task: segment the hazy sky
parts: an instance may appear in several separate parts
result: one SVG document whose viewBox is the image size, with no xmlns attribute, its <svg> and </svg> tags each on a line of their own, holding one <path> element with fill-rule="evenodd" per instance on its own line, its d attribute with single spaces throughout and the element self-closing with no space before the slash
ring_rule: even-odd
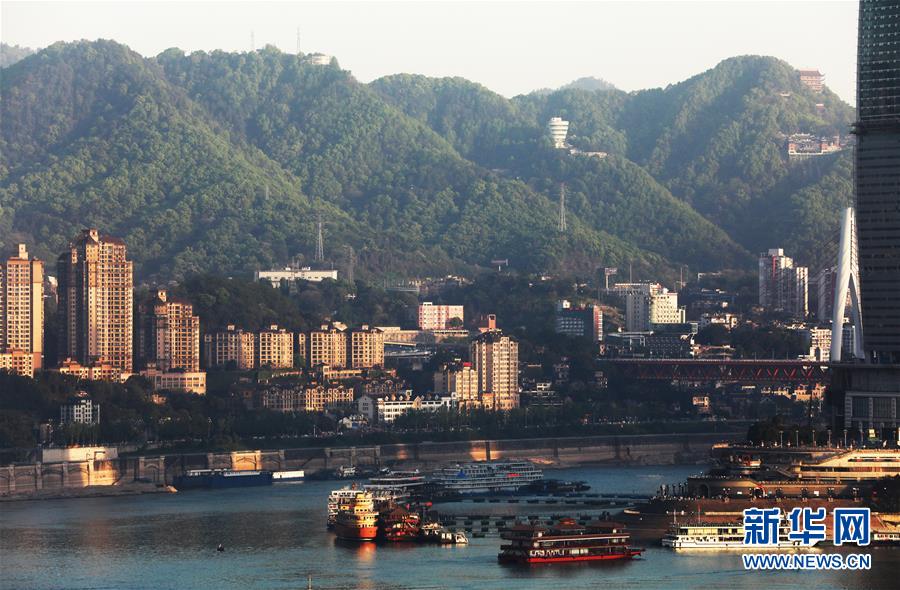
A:
<svg viewBox="0 0 900 590">
<path fill-rule="evenodd" d="M 0 5 L 0 36 L 4 42 L 39 48 L 60 40 L 110 38 L 124 43 L 144 55 L 152 56 L 172 46 L 188 51 L 219 49 L 248 51 L 253 33 L 257 49 L 270 43 L 285 51 L 295 52 L 299 27 L 301 51 L 330 53 L 362 82 L 398 72 L 467 77 L 509 97 L 543 87 L 556 87 L 581 76 L 603 77 L 626 91 L 667 85 L 706 70 L 728 56 L 760 53 L 780 57 L 796 67 L 816 67 L 826 74 L 826 84 L 852 104 L 854 100 L 857 2 L 842 1 L 668 2 L 431 2 L 388 2 L 376 0 L 351 2 L 143 2 L 120 0 L 116 2 L 20 2 L 4 0 Z"/>
</svg>

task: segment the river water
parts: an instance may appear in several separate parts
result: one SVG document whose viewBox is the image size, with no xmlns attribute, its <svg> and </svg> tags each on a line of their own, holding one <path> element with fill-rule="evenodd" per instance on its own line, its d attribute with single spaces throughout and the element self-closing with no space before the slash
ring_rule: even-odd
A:
<svg viewBox="0 0 900 590">
<path fill-rule="evenodd" d="M 411 588 L 508 589 L 584 589 L 601 587 L 654 589 L 713 588 L 774 590 L 795 587 L 864 589 L 897 588 L 900 577 L 900 548 L 871 548 L 873 569 L 866 572 L 748 572 L 743 569 L 739 553 L 678 554 L 651 545 L 641 559 L 619 564 L 559 564 L 529 567 L 498 566 L 496 558 L 500 541 L 497 537 L 473 538 L 469 546 L 343 545 L 325 530 L 326 496 L 337 482 L 309 482 L 269 487 L 124 497 L 0 503 L 0 588 L 31 589 L 305 589 L 310 581 L 313 588 L 406 589 Z M 593 492 L 652 493 L 662 484 L 673 484 L 703 469 L 697 466 L 603 467 L 547 471 L 550 477 L 588 480 Z M 226 545 L 226 552 L 215 552 L 218 542 Z"/>
</svg>

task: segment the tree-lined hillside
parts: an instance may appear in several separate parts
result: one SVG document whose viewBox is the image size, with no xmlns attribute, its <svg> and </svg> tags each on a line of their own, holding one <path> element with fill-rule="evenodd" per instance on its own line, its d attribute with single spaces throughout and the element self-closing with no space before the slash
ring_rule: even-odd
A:
<svg viewBox="0 0 900 590">
<path fill-rule="evenodd" d="M 516 268 L 587 276 L 600 266 L 633 264 L 638 272 L 665 272 L 684 263 L 695 270 L 751 266 L 751 252 L 767 246 L 813 249 L 822 230 L 836 223 L 835 207 L 849 195 L 849 160 L 842 154 L 799 164 L 785 158 L 785 134 L 803 131 L 824 135 L 840 132 L 852 118 L 852 111 L 832 94 L 811 95 L 788 65 L 770 58 L 738 57 L 679 85 L 631 94 L 610 88 L 585 89 L 585 84 L 508 99 L 466 80 L 397 75 L 362 85 L 335 62 L 324 67 L 271 48 L 249 53 L 167 51 L 148 59 L 113 41 L 58 43 L 4 68 L 0 89 L 0 248 L 24 240 L 44 259 L 52 259 L 79 228 L 92 224 L 126 239 L 141 278 L 177 278 L 197 272 L 236 273 L 313 257 L 317 218 L 325 223 L 327 261 L 342 269 L 353 255 L 357 276 L 405 276 L 470 270 L 504 257 Z M 605 159 L 574 156 L 552 148 L 545 130 L 547 118 L 558 115 L 570 120 L 570 144 L 583 150 L 609 152 Z M 568 232 L 556 231 L 559 183 L 567 183 Z"/>
</svg>

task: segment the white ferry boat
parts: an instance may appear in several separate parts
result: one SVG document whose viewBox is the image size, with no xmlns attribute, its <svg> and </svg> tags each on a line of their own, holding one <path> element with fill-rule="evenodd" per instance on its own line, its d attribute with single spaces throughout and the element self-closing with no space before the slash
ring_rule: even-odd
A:
<svg viewBox="0 0 900 590">
<path fill-rule="evenodd" d="M 510 461 L 482 462 L 467 463 L 441 469 L 433 474 L 432 481 L 446 491 L 462 494 L 489 493 L 515 491 L 526 485 L 543 479 L 543 471 L 530 462 L 511 460 Z"/>
<path fill-rule="evenodd" d="M 662 539 L 662 546 L 678 550 L 713 549 L 717 550 L 726 549 L 758 550 L 769 549 L 801 548 L 806 547 L 798 541 L 789 540 L 788 535 L 790 529 L 785 519 L 779 527 L 779 541 L 777 546 L 749 546 L 744 544 L 745 532 L 742 522 L 717 523 L 673 524 L 666 535 Z"/>
<path fill-rule="evenodd" d="M 426 484 L 426 476 L 417 470 L 411 471 L 394 471 L 385 469 L 375 476 L 370 479 L 369 483 L 365 485 L 366 489 L 371 491 L 378 490 L 395 490 L 407 492 L 412 492 L 420 489 Z"/>
</svg>

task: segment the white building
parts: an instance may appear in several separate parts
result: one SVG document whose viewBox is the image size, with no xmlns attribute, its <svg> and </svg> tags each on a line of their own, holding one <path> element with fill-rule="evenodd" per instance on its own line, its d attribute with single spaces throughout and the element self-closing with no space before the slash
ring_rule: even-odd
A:
<svg viewBox="0 0 900 590">
<path fill-rule="evenodd" d="M 99 404 L 94 403 L 87 393 L 82 391 L 78 393 L 65 404 L 60 407 L 60 423 L 64 425 L 69 424 L 99 424 L 100 418 L 100 408 Z"/>
<path fill-rule="evenodd" d="M 758 263 L 759 275 L 759 305 L 768 310 L 784 312 L 799 318 L 805 317 L 808 310 L 808 267 L 794 266 L 793 259 L 784 255 L 783 249 L 775 248 L 760 255 Z"/>
<path fill-rule="evenodd" d="M 645 332 L 654 330 L 654 326 L 661 324 L 674 324 L 685 323 L 685 309 L 678 306 L 678 294 L 658 286 L 648 285 L 648 289 L 644 292 L 631 293 L 626 296 L 626 332 Z"/>
<path fill-rule="evenodd" d="M 559 117 L 552 117 L 548 123 L 548 129 L 555 149 L 563 149 L 567 147 L 566 140 L 569 126 L 569 122 Z"/>
<path fill-rule="evenodd" d="M 263 280 L 269 281 L 273 287 L 280 287 L 283 283 L 287 283 L 299 280 L 314 282 L 320 282 L 326 279 L 338 280 L 338 270 L 312 270 L 310 267 L 296 268 L 287 267 L 280 270 L 256 271 L 254 275 L 256 281 Z"/>
<path fill-rule="evenodd" d="M 832 337 L 830 328 L 811 327 L 803 329 L 801 332 L 808 347 L 808 352 L 805 356 L 806 359 L 821 362 L 828 362 L 830 358 L 831 341 Z"/>
<path fill-rule="evenodd" d="M 730 330 L 734 328 L 737 324 L 738 319 L 737 315 L 723 312 L 724 313 L 703 313 L 700 318 L 699 325 L 699 329 L 703 329 L 711 325 L 721 325 Z"/>
<path fill-rule="evenodd" d="M 357 411 L 368 419 L 370 423 L 380 423 L 389 424 L 394 422 L 397 417 L 412 411 L 436 411 L 442 409 L 452 409 L 456 407 L 456 397 L 452 395 L 436 395 L 414 396 L 411 389 L 402 393 L 375 398 L 368 395 L 364 395 L 357 399 Z"/>
<path fill-rule="evenodd" d="M 418 326 L 420 330 L 442 330 L 448 328 L 451 320 L 455 318 L 459 320 L 460 324 L 464 321 L 464 309 L 462 305 L 436 305 L 431 302 L 424 302 L 419 305 L 418 312 Z"/>
</svg>

